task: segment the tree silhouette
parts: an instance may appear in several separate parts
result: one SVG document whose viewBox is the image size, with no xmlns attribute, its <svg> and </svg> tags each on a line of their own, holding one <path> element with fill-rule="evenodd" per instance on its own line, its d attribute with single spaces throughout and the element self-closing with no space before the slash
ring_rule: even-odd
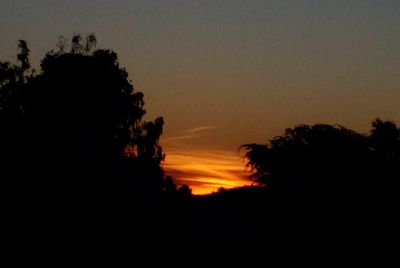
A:
<svg viewBox="0 0 400 268">
<path fill-rule="evenodd" d="M 277 177 L 285 177 L 287 178 L 295 176 L 299 177 L 319 175 L 318 173 L 328 169 L 332 173 L 339 173 L 343 170 L 339 170 L 346 161 L 352 161 L 348 158 L 352 155 L 360 155 L 362 151 L 363 136 L 345 128 L 340 126 L 333 126 L 318 124 L 314 126 L 301 125 L 291 129 L 287 129 L 283 135 L 273 138 L 268 145 L 250 144 L 242 145 L 247 150 L 245 156 L 248 160 L 248 166 L 254 171 L 253 176 L 257 179 L 270 184 L 279 183 L 272 178 Z"/>
<path fill-rule="evenodd" d="M 400 131 L 397 127 L 395 123 L 391 121 L 384 121 L 377 119 L 372 122 L 372 129 L 370 133 L 370 139 L 372 147 L 380 154 L 384 154 L 380 156 L 389 161 L 398 160 L 400 153 Z"/>
<path fill-rule="evenodd" d="M 152 122 L 146 122 L 141 119 L 145 115 L 143 93 L 136 91 L 129 80 L 127 71 L 119 65 L 117 54 L 110 50 L 94 50 L 97 42 L 94 34 L 86 36 L 86 43 L 82 44 L 81 35 L 73 35 L 69 53 L 65 44 L 65 38 L 60 38 L 59 50 L 48 52 L 41 62 L 39 74 L 33 74 L 29 61 L 29 49 L 25 41 L 19 41 L 20 53 L 18 57 L 19 66 L 3 61 L 0 66 L 0 114 L 2 127 L 1 140 L 2 162 L 4 163 L 3 176 L 8 173 L 18 178 L 29 192 L 37 191 L 55 194 L 61 192 L 68 193 L 114 191 L 159 192 L 162 187 L 163 172 L 160 165 L 164 157 L 159 141 L 164 122 L 161 117 Z"/>
<path fill-rule="evenodd" d="M 302 125 L 287 129 L 283 135 L 274 138 L 267 145 L 247 144 L 242 146 L 246 151 L 244 156 L 248 161 L 248 165 L 253 172 L 252 177 L 269 186 L 282 210 L 289 210 L 288 206 L 306 208 L 315 216 L 318 212 L 320 216 L 325 214 L 338 215 L 351 214 L 353 218 L 358 212 L 371 213 L 372 207 L 381 206 L 389 206 L 390 201 L 386 201 L 398 184 L 400 164 L 399 149 L 399 130 L 393 122 L 376 119 L 373 123 L 373 127 L 369 136 L 360 134 L 340 126 L 335 126 L 320 124 L 312 126 Z"/>
<path fill-rule="evenodd" d="M 177 191 L 178 191 L 178 196 L 179 194 L 180 198 L 185 199 L 191 196 L 192 195 L 192 191 L 188 185 L 184 184 L 180 186 Z"/>
<path fill-rule="evenodd" d="M 171 176 L 167 176 L 164 181 L 164 188 L 165 192 L 171 195 L 172 195 L 176 194 L 177 188 L 176 184 L 174 182 L 172 177 Z"/>
<path fill-rule="evenodd" d="M 400 188 L 400 131 L 394 122 L 390 121 L 384 121 L 377 119 L 372 122 L 372 127 L 369 138 L 369 145 L 372 151 L 371 154 L 371 172 L 377 180 L 379 178 L 380 183 L 376 184 L 378 189 L 383 193 L 387 193 L 387 189 L 397 189 L 398 192 Z"/>
</svg>

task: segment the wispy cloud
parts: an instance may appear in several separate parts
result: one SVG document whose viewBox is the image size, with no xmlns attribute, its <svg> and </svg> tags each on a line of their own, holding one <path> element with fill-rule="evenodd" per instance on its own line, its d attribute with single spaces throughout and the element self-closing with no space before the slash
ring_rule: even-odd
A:
<svg viewBox="0 0 400 268">
<path fill-rule="evenodd" d="M 196 133 L 207 130 L 217 128 L 214 126 L 200 126 L 198 127 L 192 128 L 187 130 L 186 132 L 191 133 Z"/>
<path fill-rule="evenodd" d="M 193 149 L 189 152 L 185 152 L 177 150 L 172 151 L 168 151 L 164 166 L 167 174 L 172 176 L 178 185 L 184 184 L 188 184 L 192 189 L 195 194 L 201 194 L 213 192 L 220 187 L 230 188 L 239 186 L 248 185 L 252 183 L 249 179 L 249 172 L 246 170 L 245 165 L 240 156 L 232 152 L 217 150 L 199 150 Z"/>
<path fill-rule="evenodd" d="M 199 126 L 197 127 L 191 128 L 184 131 L 182 134 L 163 138 L 163 142 L 170 144 L 180 145 L 185 144 L 187 140 L 191 140 L 199 138 L 202 136 L 202 132 L 212 129 L 216 128 L 216 126 Z"/>
<path fill-rule="evenodd" d="M 174 141 L 186 140 L 191 139 L 198 137 L 197 135 L 180 135 L 178 136 L 174 136 L 165 138 L 165 140 Z"/>
</svg>

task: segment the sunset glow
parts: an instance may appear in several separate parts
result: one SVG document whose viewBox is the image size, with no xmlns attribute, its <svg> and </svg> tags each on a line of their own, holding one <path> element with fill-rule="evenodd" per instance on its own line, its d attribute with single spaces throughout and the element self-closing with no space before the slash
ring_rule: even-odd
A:
<svg viewBox="0 0 400 268">
<path fill-rule="evenodd" d="M 248 179 L 249 173 L 246 169 L 243 161 L 238 154 L 220 150 L 190 150 L 190 152 L 174 151 L 168 151 L 164 165 L 167 175 L 172 176 L 178 185 L 186 184 L 190 186 L 194 194 L 202 194 L 211 193 L 221 187 L 226 188 L 231 188 L 246 185 L 254 183 Z"/>
<path fill-rule="evenodd" d="M 259 262 L 266 267 L 276 255 L 282 261 L 295 255 L 315 257 L 320 252 L 331 252 L 334 246 L 345 250 L 347 256 L 363 260 L 353 248 L 366 248 L 375 253 L 377 244 L 388 255 L 395 257 L 396 248 L 382 239 L 395 240 L 400 222 L 400 0 L 70 0 L 0 0 L 0 169 L 3 205 L 2 214 L 5 243 L 13 261 L 23 261 L 30 255 L 43 262 L 48 260 L 49 252 L 63 260 L 71 257 L 71 249 L 92 262 L 98 259 L 86 253 L 90 249 L 103 252 L 100 262 L 122 244 L 118 252 L 129 252 L 128 266 L 140 263 L 137 259 L 146 253 L 145 265 L 155 263 L 166 266 L 167 259 L 185 260 L 189 265 L 218 256 L 229 260 L 235 251 L 245 258 L 245 267 Z"/>
</svg>

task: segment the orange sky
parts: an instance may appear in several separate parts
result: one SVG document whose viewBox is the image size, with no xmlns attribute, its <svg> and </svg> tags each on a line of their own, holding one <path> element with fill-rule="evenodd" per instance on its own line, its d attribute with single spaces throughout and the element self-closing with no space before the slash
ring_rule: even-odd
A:
<svg viewBox="0 0 400 268">
<path fill-rule="evenodd" d="M 166 174 L 172 176 L 177 185 L 187 184 L 191 187 L 194 194 L 202 194 L 211 193 L 221 187 L 229 188 L 252 184 L 254 182 L 249 179 L 250 172 L 245 168 L 245 161 L 237 151 L 225 149 L 219 149 L 211 147 L 205 148 L 194 145 L 201 142 L 212 132 L 218 130 L 218 128 L 209 126 L 198 126 L 185 131 L 181 135 L 166 137 L 161 142 L 164 148 L 166 154 L 166 158 L 163 164 Z"/>
<path fill-rule="evenodd" d="M 252 184 L 251 183 L 253 182 L 248 179 L 249 173 L 245 168 L 245 164 L 238 154 L 232 153 L 228 151 L 216 150 L 193 149 L 188 152 L 183 152 L 171 150 L 167 152 L 167 156 L 163 165 L 166 173 L 174 178 L 174 180 L 178 185 L 187 184 L 191 187 L 194 194 L 201 194 L 210 193 L 216 190 L 220 187 L 229 188 Z"/>
<path fill-rule="evenodd" d="M 400 122 L 400 33 L 400 0 L 317 1 L 302 0 L 258 1 L 211 0 L 135 1 L 122 0 L 106 1 L 1 0 L 0 7 L 2 14 L 0 18 L 0 59 L 15 61 L 17 39 L 27 40 L 31 51 L 31 65 L 38 67 L 41 59 L 49 50 L 56 49 L 57 37 L 62 34 L 70 40 L 72 33 L 96 33 L 99 48 L 113 49 L 118 55 L 120 64 L 128 71 L 135 87 L 145 94 L 146 121 L 162 116 L 165 122 L 161 143 L 166 154 L 165 169 L 180 183 L 189 183 L 195 193 L 209 192 L 221 186 L 234 186 L 245 183 L 245 166 L 237 152 L 238 146 L 248 143 L 265 143 L 288 128 L 300 124 L 338 124 L 367 134 L 375 117 Z"/>
</svg>

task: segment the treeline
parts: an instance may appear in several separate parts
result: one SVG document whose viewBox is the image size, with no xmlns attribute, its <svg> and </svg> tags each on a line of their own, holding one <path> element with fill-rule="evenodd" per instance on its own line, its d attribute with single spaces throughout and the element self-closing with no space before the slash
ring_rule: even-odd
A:
<svg viewBox="0 0 400 268">
<path fill-rule="evenodd" d="M 165 155 L 159 142 L 163 131 L 164 120 L 161 116 L 153 121 L 144 121 L 144 95 L 133 87 L 126 70 L 120 66 L 116 52 L 96 48 L 96 37 L 91 34 L 84 39 L 76 34 L 69 44 L 61 37 L 56 50 L 48 52 L 41 62 L 39 72 L 31 68 L 29 58 L 30 51 L 26 42 L 20 39 L 16 64 L 0 61 L 0 155 L 1 189 L 11 225 L 21 234 L 32 235 L 38 230 L 69 234 L 90 232 L 98 239 L 98 231 L 134 237 L 140 241 L 173 241 L 178 238 L 190 244 L 193 236 L 205 246 L 209 245 L 208 234 L 218 235 L 217 230 L 232 230 L 222 237 L 223 244 L 236 238 L 230 235 L 239 230 L 238 237 L 248 240 L 246 230 L 254 229 L 249 241 L 257 240 L 258 230 L 266 236 L 270 235 L 271 225 L 336 225 L 376 223 L 399 224 L 400 188 L 400 131 L 394 122 L 376 119 L 369 134 L 361 134 L 338 125 L 301 125 L 288 129 L 280 136 L 274 138 L 266 144 L 247 144 L 242 146 L 254 179 L 264 186 L 221 191 L 211 196 L 192 197 L 191 189 L 185 185 L 178 188 L 171 177 L 166 177 L 161 165 Z"/>
<path fill-rule="evenodd" d="M 362 134 L 338 125 L 317 124 L 312 126 L 306 125 L 300 125 L 286 130 L 283 135 L 274 138 L 266 144 L 245 144 L 242 148 L 246 150 L 245 155 L 248 161 L 248 165 L 253 172 L 252 177 L 269 188 L 275 199 L 275 205 L 284 221 L 294 220 L 350 223 L 355 221 L 376 222 L 383 221 L 387 223 L 398 218 L 400 202 L 400 131 L 394 122 L 377 119 L 372 122 L 372 128 L 369 134 Z"/>
</svg>

